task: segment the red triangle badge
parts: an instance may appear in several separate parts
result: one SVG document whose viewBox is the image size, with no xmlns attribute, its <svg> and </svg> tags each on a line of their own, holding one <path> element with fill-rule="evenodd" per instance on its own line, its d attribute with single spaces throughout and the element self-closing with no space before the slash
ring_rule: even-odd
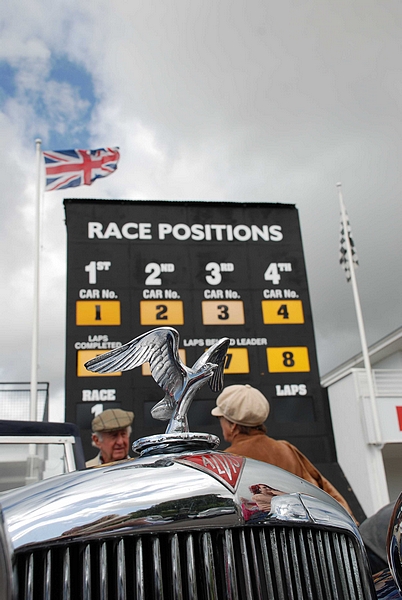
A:
<svg viewBox="0 0 402 600">
<path fill-rule="evenodd" d="M 176 462 L 198 469 L 211 475 L 221 482 L 233 492 L 235 492 L 246 460 L 242 457 L 229 454 L 210 453 L 202 454 L 187 455 L 175 459 Z"/>
</svg>

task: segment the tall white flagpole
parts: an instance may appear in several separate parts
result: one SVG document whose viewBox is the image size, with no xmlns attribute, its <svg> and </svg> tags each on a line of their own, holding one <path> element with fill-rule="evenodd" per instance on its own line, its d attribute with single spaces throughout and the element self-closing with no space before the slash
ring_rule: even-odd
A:
<svg viewBox="0 0 402 600">
<path fill-rule="evenodd" d="M 340 204 L 342 221 L 347 252 L 347 257 L 350 268 L 350 274 L 354 298 L 362 350 L 364 365 L 366 373 L 369 392 L 370 403 L 373 417 L 374 435 L 374 440 L 370 440 L 369 443 L 375 445 L 382 445 L 381 438 L 381 433 L 378 415 L 372 372 L 368 350 L 359 296 L 356 279 L 351 246 L 347 224 L 346 212 L 343 200 L 342 189 L 342 183 L 337 183 Z"/>
<path fill-rule="evenodd" d="M 35 214 L 34 254 L 34 291 L 33 314 L 32 346 L 31 359 L 31 373 L 30 396 L 30 421 L 37 421 L 37 395 L 38 355 L 38 342 L 39 320 L 39 304 L 40 260 L 40 217 L 41 195 L 41 166 L 42 160 L 41 143 L 41 139 L 36 139 L 36 158 L 37 174 L 36 191 Z"/>
</svg>

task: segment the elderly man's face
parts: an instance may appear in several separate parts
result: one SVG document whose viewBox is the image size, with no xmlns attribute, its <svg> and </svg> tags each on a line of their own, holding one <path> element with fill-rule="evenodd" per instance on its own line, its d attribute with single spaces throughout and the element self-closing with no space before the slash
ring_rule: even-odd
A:
<svg viewBox="0 0 402 600">
<path fill-rule="evenodd" d="M 100 434 L 93 434 L 93 440 L 95 444 L 100 450 L 102 458 L 105 463 L 124 459 L 127 457 L 129 448 L 129 427 L 108 432 L 103 432 Z"/>
</svg>

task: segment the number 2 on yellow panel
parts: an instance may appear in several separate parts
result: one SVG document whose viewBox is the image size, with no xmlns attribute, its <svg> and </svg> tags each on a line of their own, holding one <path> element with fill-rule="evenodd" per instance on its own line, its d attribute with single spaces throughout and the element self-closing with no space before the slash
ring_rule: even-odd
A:
<svg viewBox="0 0 402 600">
<path fill-rule="evenodd" d="M 144 300 L 140 302 L 140 321 L 141 325 L 157 325 L 161 326 L 168 325 L 184 325 L 184 320 L 183 303 L 181 300 L 167 301 L 150 301 Z"/>
</svg>

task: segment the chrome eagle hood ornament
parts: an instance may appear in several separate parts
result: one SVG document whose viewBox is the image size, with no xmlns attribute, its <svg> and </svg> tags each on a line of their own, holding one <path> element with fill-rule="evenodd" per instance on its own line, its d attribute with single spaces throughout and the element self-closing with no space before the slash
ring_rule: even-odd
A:
<svg viewBox="0 0 402 600">
<path fill-rule="evenodd" d="M 101 373 L 106 373 L 130 370 L 143 364 L 149 362 L 151 373 L 155 381 L 165 392 L 164 398 L 153 407 L 151 414 L 155 419 L 164 420 L 170 420 L 165 433 L 180 433 L 189 431 L 187 414 L 195 394 L 207 381 L 213 392 L 220 392 L 223 387 L 223 377 L 226 355 L 230 342 L 229 338 L 222 338 L 204 353 L 194 364 L 191 368 L 186 366 L 182 361 L 179 355 L 179 334 L 175 329 L 168 327 L 160 327 L 139 336 L 122 346 L 88 361 L 84 366 L 90 371 Z"/>
</svg>

